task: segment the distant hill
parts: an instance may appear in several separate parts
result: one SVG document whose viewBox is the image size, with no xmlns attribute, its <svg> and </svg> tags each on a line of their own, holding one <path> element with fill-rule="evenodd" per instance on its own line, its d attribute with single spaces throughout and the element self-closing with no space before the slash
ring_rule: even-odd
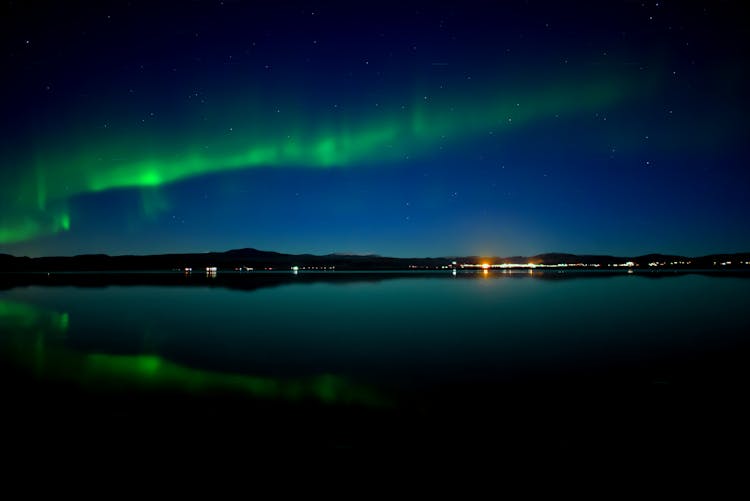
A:
<svg viewBox="0 0 750 501">
<path fill-rule="evenodd" d="M 656 254 L 631 257 L 602 255 L 580 255 L 564 253 L 545 253 L 532 256 L 488 257 L 474 256 L 426 258 L 398 258 L 373 255 L 330 254 L 321 256 L 309 254 L 286 254 L 249 248 L 218 252 L 175 254 L 110 256 L 105 254 L 91 254 L 68 257 L 47 257 L 31 258 L 0 254 L 0 272 L 100 271 L 170 270 L 192 268 L 197 271 L 209 267 L 216 267 L 221 270 L 230 270 L 239 268 L 268 269 L 289 269 L 295 265 L 301 269 L 374 270 L 437 269 L 451 266 L 454 261 L 458 266 L 483 263 L 520 265 L 530 263 L 542 265 L 572 264 L 605 267 L 631 262 L 639 268 L 713 268 L 717 267 L 750 268 L 750 253 L 718 254 L 696 257 Z"/>
</svg>

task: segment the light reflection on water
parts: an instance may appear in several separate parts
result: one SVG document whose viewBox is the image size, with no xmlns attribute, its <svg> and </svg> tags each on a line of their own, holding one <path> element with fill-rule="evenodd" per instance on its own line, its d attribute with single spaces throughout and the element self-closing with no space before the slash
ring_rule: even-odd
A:
<svg viewBox="0 0 750 501">
<path fill-rule="evenodd" d="M 649 366 L 646 377 L 669 383 L 672 363 L 707 351 L 731 349 L 749 329 L 750 279 L 685 275 L 655 279 L 624 275 L 577 279 L 538 279 L 538 273 L 512 277 L 484 272 L 468 277 L 445 275 L 352 275 L 352 280 L 305 280 L 302 274 L 245 289 L 222 287 L 221 277 L 211 277 L 211 286 L 120 285 L 107 287 L 43 286 L 15 287 L 0 293 L 0 355 L 4 364 L 25 369 L 39 379 L 65 380 L 84 387 L 158 388 L 191 392 L 230 391 L 258 398 L 290 400 L 311 399 L 331 403 L 352 403 L 370 406 L 386 405 L 394 392 L 454 384 L 481 384 L 520 379 L 541 374 L 595 373 L 608 368 Z"/>
</svg>

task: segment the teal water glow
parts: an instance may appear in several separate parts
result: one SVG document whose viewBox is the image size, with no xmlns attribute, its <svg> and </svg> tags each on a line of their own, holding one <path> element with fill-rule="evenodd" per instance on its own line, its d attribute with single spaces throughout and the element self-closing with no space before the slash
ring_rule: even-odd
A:
<svg viewBox="0 0 750 501">
<path fill-rule="evenodd" d="M 292 394 L 294 389 L 277 381 L 313 381 L 304 391 L 326 400 L 325 390 L 311 390 L 325 375 L 391 390 L 414 385 L 495 380 L 538 372 L 590 371 L 602 366 L 634 366 L 656 360 L 675 360 L 741 341 L 741 333 L 750 330 L 750 318 L 737 313 L 750 309 L 750 279 L 692 275 L 655 278 L 628 276 L 547 279 L 494 274 L 458 277 L 425 275 L 412 278 L 391 278 L 388 274 L 355 276 L 353 280 L 286 280 L 272 287 L 239 290 L 217 287 L 120 286 L 104 288 L 40 287 L 17 288 L 1 293 L 5 345 L 13 332 L 16 345 L 48 331 L 46 353 L 56 347 L 90 369 L 106 367 L 106 379 L 127 378 L 145 380 L 151 377 L 209 385 L 215 383 L 258 389 L 255 394 Z M 204 373 L 246 375 L 255 379 L 220 380 L 204 378 Z M 659 378 L 665 374 L 657 364 L 648 377 Z"/>
<path fill-rule="evenodd" d="M 31 277 L 31 283 L 67 283 L 59 286 L 30 285 L 9 276 L 0 297 L 0 397 L 6 421 L 25 448 L 29 439 L 150 443 L 174 442 L 192 449 L 198 444 L 252 451 L 260 446 L 302 445 L 429 448 L 469 444 L 498 445 L 497 450 L 528 452 L 560 447 L 597 452 L 680 450 L 734 443 L 745 429 L 748 416 L 742 404 L 747 382 L 750 278 L 718 274 L 710 275 L 547 273 L 511 274 L 499 272 L 452 274 L 335 273 L 325 274 L 221 274 L 209 279 L 176 276 L 184 285 L 164 286 L 164 275 L 127 276 L 133 285 L 106 285 L 101 276 Z"/>
</svg>

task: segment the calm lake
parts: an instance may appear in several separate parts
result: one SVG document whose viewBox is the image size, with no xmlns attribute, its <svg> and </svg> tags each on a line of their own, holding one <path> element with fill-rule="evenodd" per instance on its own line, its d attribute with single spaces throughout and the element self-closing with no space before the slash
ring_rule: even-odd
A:
<svg viewBox="0 0 750 501">
<path fill-rule="evenodd" d="M 473 273 L 227 273 L 212 277 L 176 274 L 6 275 L 0 277 L 0 358 L 5 421 L 16 427 L 46 430 L 45 441 L 73 428 L 82 436 L 93 433 L 123 436 L 189 433 L 197 440 L 208 435 L 264 444 L 380 445 L 413 446 L 504 444 L 510 447 L 594 448 L 656 448 L 670 450 L 699 446 L 726 449 L 738 443 L 746 416 L 741 405 L 746 393 L 750 320 L 750 276 L 722 274 L 547 272 Z"/>
</svg>

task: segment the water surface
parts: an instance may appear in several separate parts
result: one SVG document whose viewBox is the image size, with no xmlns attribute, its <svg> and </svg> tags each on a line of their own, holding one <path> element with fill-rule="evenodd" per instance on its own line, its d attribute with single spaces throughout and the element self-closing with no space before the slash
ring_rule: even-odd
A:
<svg viewBox="0 0 750 501">
<path fill-rule="evenodd" d="M 170 275 L 64 275 L 3 278 L 0 296 L 0 353 L 8 402 L 49 413 L 68 401 L 74 414 L 115 415 L 155 421 L 184 412 L 259 419 L 312 418 L 339 425 L 365 419 L 388 427 L 381 432 L 402 442 L 420 436 L 414 422 L 436 415 L 459 425 L 442 432 L 447 441 L 465 435 L 473 424 L 486 440 L 499 438 L 495 420 L 511 423 L 556 422 L 552 436 L 526 429 L 525 433 L 563 442 L 586 433 L 583 424 L 570 433 L 570 424 L 583 423 L 617 423 L 643 431 L 642 415 L 652 411 L 662 420 L 695 411 L 695 404 L 715 406 L 717 412 L 731 412 L 733 392 L 744 390 L 747 347 L 745 332 L 750 332 L 750 281 L 742 275 L 549 273 L 400 274 L 230 274 L 214 277 Z M 364 437 L 349 429 L 342 441 L 357 444 Z"/>
</svg>

